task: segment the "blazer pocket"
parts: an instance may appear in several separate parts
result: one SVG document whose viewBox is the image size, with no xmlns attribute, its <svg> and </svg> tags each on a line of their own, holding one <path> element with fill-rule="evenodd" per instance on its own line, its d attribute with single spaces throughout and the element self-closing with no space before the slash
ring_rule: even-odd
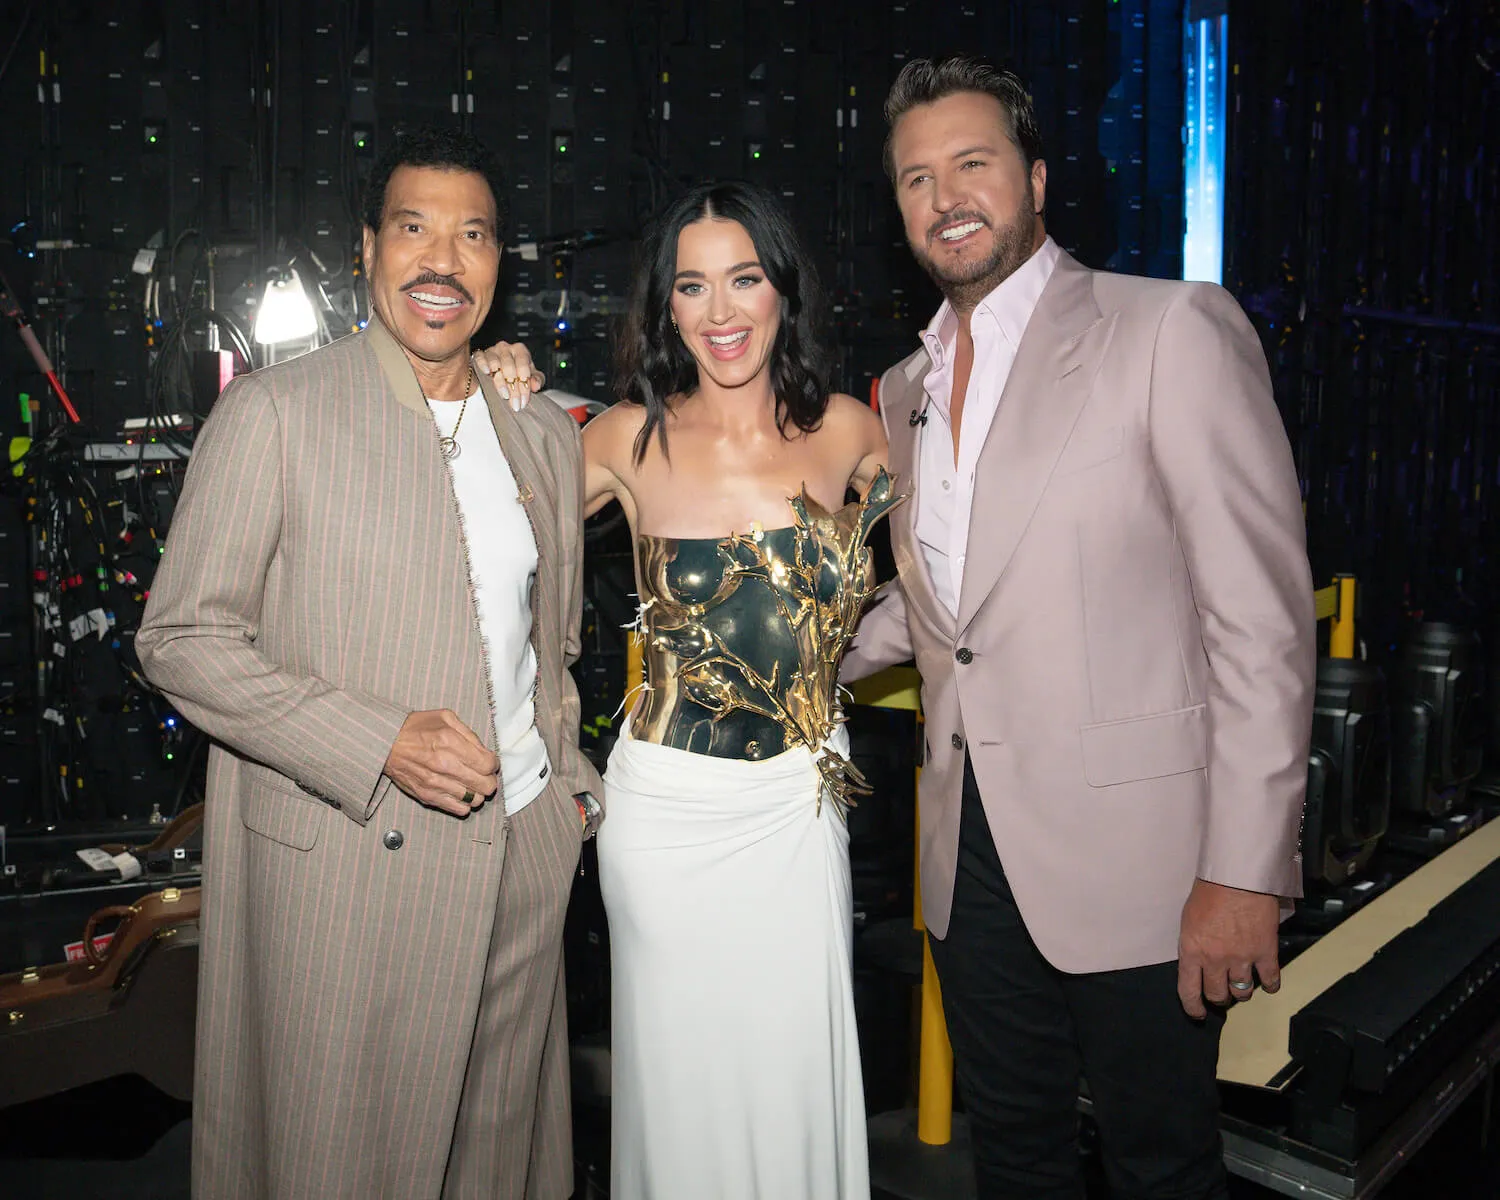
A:
<svg viewBox="0 0 1500 1200">
<path fill-rule="evenodd" d="M 1086 434 L 1069 443 L 1057 465 L 1056 474 L 1062 476 L 1078 473 L 1103 464 L 1119 456 L 1123 448 L 1123 431 L 1118 425 Z"/>
<path fill-rule="evenodd" d="M 292 848 L 307 851 L 315 845 L 328 810 L 325 804 L 306 795 L 290 780 L 271 769 L 254 763 L 243 763 L 240 813 L 243 825 L 255 833 Z"/>
<path fill-rule="evenodd" d="M 1205 768 L 1208 760 L 1206 706 L 1202 704 L 1169 712 L 1080 727 L 1084 776 L 1090 787 L 1101 787 L 1180 774 Z"/>
</svg>

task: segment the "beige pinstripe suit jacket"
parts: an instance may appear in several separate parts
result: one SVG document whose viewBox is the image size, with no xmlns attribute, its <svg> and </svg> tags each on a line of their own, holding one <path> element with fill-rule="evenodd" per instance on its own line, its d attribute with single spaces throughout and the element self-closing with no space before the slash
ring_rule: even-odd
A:
<svg viewBox="0 0 1500 1200">
<path fill-rule="evenodd" d="M 509 828 L 498 799 L 463 821 L 416 804 L 381 774 L 386 755 L 408 711 L 449 707 L 493 748 L 484 659 L 456 503 L 430 415 L 404 353 L 377 319 L 361 335 L 233 382 L 200 435 L 137 644 L 146 674 L 215 742 L 208 787 L 193 1184 L 197 1197 L 432 1197 L 440 1191 L 473 1034 Z M 580 845 L 572 792 L 603 789 L 578 747 L 578 698 L 566 666 L 577 656 L 581 600 L 581 453 L 575 424 L 551 403 L 513 414 L 482 378 L 492 419 L 531 514 L 540 558 L 532 607 L 538 664 L 537 720 L 554 768 L 552 785 L 535 803 L 565 812 L 541 824 L 549 887 L 568 888 Z M 564 1022 L 548 1008 L 527 1017 L 513 1044 L 543 1064 L 529 1176 L 513 1194 L 564 1198 L 571 1190 Z"/>
</svg>

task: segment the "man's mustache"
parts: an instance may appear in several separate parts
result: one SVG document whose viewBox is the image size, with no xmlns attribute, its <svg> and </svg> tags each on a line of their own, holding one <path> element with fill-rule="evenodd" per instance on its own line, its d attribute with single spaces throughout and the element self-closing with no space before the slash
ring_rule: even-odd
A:
<svg viewBox="0 0 1500 1200">
<path fill-rule="evenodd" d="M 955 225 L 970 222 L 979 222 L 988 228 L 991 223 L 980 213 L 963 210 L 959 210 L 944 216 L 930 226 L 926 236 L 929 241 L 937 237 L 940 230 Z"/>
<path fill-rule="evenodd" d="M 403 293 L 408 292 L 415 288 L 426 285 L 433 285 L 446 286 L 456 291 L 469 303 L 475 303 L 472 295 L 459 280 L 452 276 L 426 272 L 399 288 Z"/>
</svg>

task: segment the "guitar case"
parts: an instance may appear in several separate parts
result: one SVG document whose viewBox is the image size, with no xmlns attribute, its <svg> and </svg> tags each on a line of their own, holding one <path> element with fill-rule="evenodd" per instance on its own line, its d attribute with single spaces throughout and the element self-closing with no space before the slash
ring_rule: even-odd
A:
<svg viewBox="0 0 1500 1200">
<path fill-rule="evenodd" d="M 64 961 L 66 947 L 78 939 L 78 932 L 94 911 L 108 905 L 127 907 L 144 896 L 172 886 L 185 890 L 201 882 L 202 803 L 190 807 L 158 831 L 151 841 L 141 845 L 101 844 L 84 851 L 98 866 L 92 866 L 78 853 L 16 865 L 0 878 L 0 972 Z M 74 944 L 75 956 L 82 950 Z"/>
<path fill-rule="evenodd" d="M 185 1101 L 191 1096 L 197 991 L 200 889 L 170 887 L 138 899 L 134 904 L 105 906 L 91 916 L 83 928 L 84 961 L 29 968 L 0 977 L 0 1106 L 19 1104 L 119 1075 L 138 1074 L 169 1095 Z M 114 937 L 101 949 L 94 938 L 114 923 Z"/>
</svg>

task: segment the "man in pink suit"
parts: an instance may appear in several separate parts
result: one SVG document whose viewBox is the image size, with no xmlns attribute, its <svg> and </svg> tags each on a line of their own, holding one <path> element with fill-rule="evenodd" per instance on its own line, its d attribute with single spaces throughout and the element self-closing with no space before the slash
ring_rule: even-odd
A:
<svg viewBox="0 0 1500 1200">
<path fill-rule="evenodd" d="M 1030 98 L 1017 78 L 964 58 L 908 63 L 889 94 L 887 163 L 912 249 L 947 297 L 915 354 L 888 370 L 879 388 L 894 469 L 915 491 L 891 525 L 899 577 L 867 615 L 843 671 L 851 679 L 914 656 L 922 677 L 927 743 L 920 798 L 922 896 L 965 1104 L 971 1120 L 980 1196 L 1038 1200 L 1082 1198 L 1074 1119 L 1080 1076 L 1092 1097 L 1112 1187 L 1124 1197 L 1222 1197 L 1227 1194 L 1217 1125 L 1216 1058 L 1224 1005 L 1278 987 L 1277 930 L 1281 902 L 1300 893 L 1299 833 L 1313 692 L 1315 619 L 1297 479 L 1257 337 L 1233 298 L 1217 287 L 1088 271 L 1045 235 L 1045 168 Z"/>
</svg>

